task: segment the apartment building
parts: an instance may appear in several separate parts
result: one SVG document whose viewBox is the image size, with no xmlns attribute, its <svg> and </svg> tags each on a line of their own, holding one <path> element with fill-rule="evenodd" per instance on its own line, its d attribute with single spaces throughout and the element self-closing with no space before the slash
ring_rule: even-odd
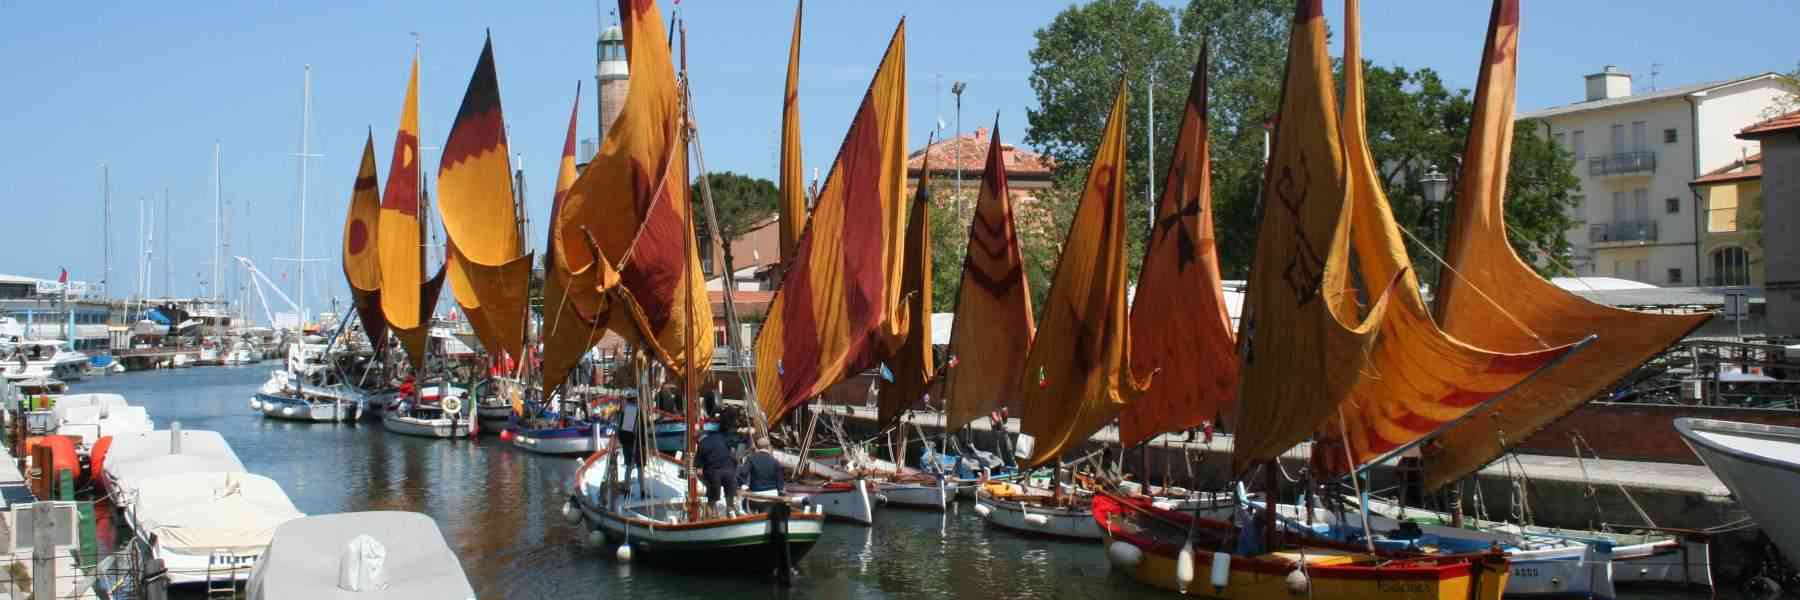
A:
<svg viewBox="0 0 1800 600">
<path fill-rule="evenodd" d="M 1757 143 L 1734 136 L 1742 129 L 1761 120 L 1774 101 L 1789 94 L 1773 72 L 1728 80 L 1634 93 L 1631 75 L 1610 65 L 1586 77 L 1584 101 L 1524 113 L 1518 117 L 1573 153 L 1580 186 L 1575 227 L 1567 233 L 1573 253 L 1571 268 L 1579 275 L 1611 276 L 1664 286 L 1697 285 L 1708 272 L 1702 250 L 1707 224 L 1704 202 L 1688 184 L 1698 178 L 1759 151 Z"/>
</svg>

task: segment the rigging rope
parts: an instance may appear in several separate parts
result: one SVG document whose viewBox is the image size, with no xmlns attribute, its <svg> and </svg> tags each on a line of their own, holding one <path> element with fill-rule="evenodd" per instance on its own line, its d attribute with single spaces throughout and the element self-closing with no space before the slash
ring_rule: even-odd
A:
<svg viewBox="0 0 1800 600">
<path fill-rule="evenodd" d="M 1465 279 L 1467 285 L 1518 328 L 1544 348 L 1550 348 L 1550 345 L 1480 288 Z M 1457 269 L 1450 265 L 1429 246 L 1412 234 L 1410 230 L 1404 227 L 1399 227 L 1403 234 L 1421 248 L 1429 256 L 1458 279 L 1464 278 Z"/>
</svg>

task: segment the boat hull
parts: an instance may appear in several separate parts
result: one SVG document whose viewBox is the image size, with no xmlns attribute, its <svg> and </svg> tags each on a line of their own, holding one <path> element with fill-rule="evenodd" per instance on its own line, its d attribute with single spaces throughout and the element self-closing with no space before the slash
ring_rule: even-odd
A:
<svg viewBox="0 0 1800 600">
<path fill-rule="evenodd" d="M 820 484 L 802 484 L 790 483 L 785 486 L 786 495 L 804 497 L 804 503 L 819 507 L 828 518 L 867 526 L 872 525 L 875 502 L 871 483 L 861 480 Z M 748 498 L 758 496 L 745 491 Z"/>
<path fill-rule="evenodd" d="M 1679 417 L 1673 422 L 1676 430 L 1711 471 L 1729 488 L 1739 504 L 1753 518 L 1792 566 L 1800 563 L 1800 519 L 1792 518 L 1794 507 L 1800 506 L 1800 428 Z"/>
<path fill-rule="evenodd" d="M 985 512 L 985 520 L 992 525 L 1024 534 L 1050 536 L 1074 540 L 1099 541 L 1104 537 L 1090 507 L 1078 505 L 1063 507 L 1041 507 L 1033 503 L 1002 499 L 991 494 L 986 490 L 977 490 L 976 499 L 979 513 Z M 1040 522 L 1030 516 L 1040 515 L 1045 518 Z"/>
<path fill-rule="evenodd" d="M 469 422 L 465 420 L 453 420 L 444 418 L 426 419 L 403 415 L 391 411 L 383 415 L 383 426 L 387 431 L 404 435 L 432 438 L 460 438 L 469 436 Z"/>
<path fill-rule="evenodd" d="M 480 429 L 483 433 L 504 431 L 511 421 L 512 410 L 510 405 L 490 405 L 484 404 L 476 406 L 477 417 L 480 422 Z"/>
<path fill-rule="evenodd" d="M 588 427 L 568 427 L 551 429 L 534 429 L 512 428 L 511 444 L 515 447 L 534 453 L 550 455 L 588 455 L 596 451 L 598 447 L 592 429 Z"/>
<path fill-rule="evenodd" d="M 946 510 L 955 497 L 956 491 L 948 486 L 942 479 L 934 483 L 914 482 L 896 482 L 882 481 L 877 483 L 877 490 L 883 503 L 888 506 L 937 511 L 941 512 Z"/>
<path fill-rule="evenodd" d="M 327 422 L 354 421 L 357 417 L 357 403 L 348 401 L 341 403 L 309 402 L 289 397 L 263 393 L 259 393 L 254 396 L 258 410 L 266 417 L 285 420 L 308 422 Z"/>
<path fill-rule="evenodd" d="M 591 529 L 602 532 L 609 544 L 629 543 L 634 553 L 647 560 L 680 565 L 684 568 L 729 570 L 769 571 L 783 565 L 782 545 L 769 534 L 770 524 L 767 514 L 752 513 L 732 518 L 693 524 L 673 525 L 632 518 L 591 506 L 582 501 L 581 513 Z M 786 549 L 788 564 L 797 564 L 814 546 L 822 533 L 822 519 L 820 515 L 793 514 L 788 523 Z"/>
</svg>

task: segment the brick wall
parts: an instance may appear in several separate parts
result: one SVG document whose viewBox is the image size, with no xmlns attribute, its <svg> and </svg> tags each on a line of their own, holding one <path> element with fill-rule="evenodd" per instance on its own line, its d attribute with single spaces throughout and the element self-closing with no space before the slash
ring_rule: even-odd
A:
<svg viewBox="0 0 1800 600">
<path fill-rule="evenodd" d="M 1679 416 L 1800 427 L 1800 412 L 1788 410 L 1592 402 L 1581 407 L 1567 417 L 1556 422 L 1519 445 L 1520 450 L 1528 453 L 1567 456 L 1575 454 L 1569 432 L 1577 431 L 1601 458 L 1694 464 L 1702 464 L 1673 428 L 1673 420 Z"/>
</svg>

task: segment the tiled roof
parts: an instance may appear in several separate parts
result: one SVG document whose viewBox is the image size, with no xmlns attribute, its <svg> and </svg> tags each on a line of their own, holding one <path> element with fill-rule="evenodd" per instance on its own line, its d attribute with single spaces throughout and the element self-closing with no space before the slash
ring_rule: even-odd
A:
<svg viewBox="0 0 1800 600">
<path fill-rule="evenodd" d="M 974 132 L 955 138 L 934 143 L 923 149 L 916 150 L 908 156 L 908 173 L 916 175 L 924 163 L 926 154 L 930 154 L 930 165 L 934 174 L 955 171 L 959 163 L 964 176 L 979 177 L 984 170 L 987 156 L 992 139 L 986 128 L 978 128 Z M 1049 177 L 1053 166 L 1050 158 L 1003 143 L 1001 148 L 1009 177 Z"/>
<path fill-rule="evenodd" d="M 1788 130 L 1800 129 L 1800 109 L 1752 125 L 1740 131 L 1736 137 L 1745 138 L 1758 137 Z"/>
<path fill-rule="evenodd" d="M 1692 183 L 1696 185 L 1714 184 L 1735 181 L 1760 178 L 1762 174 L 1762 153 L 1755 153 L 1743 159 L 1737 160 L 1726 166 L 1708 173 L 1696 179 Z"/>
<path fill-rule="evenodd" d="M 1619 106 L 1634 103 L 1676 98 L 1755 80 L 1776 77 L 1775 73 L 1763 73 L 1745 77 L 1664 89 L 1647 93 L 1600 100 L 1586 101 L 1551 107 L 1523 113 L 1517 116 L 1518 120 L 1546 118 L 1578 112 Z"/>
<path fill-rule="evenodd" d="M 766 313 L 774 297 L 774 291 L 750 291 L 738 290 L 733 292 L 733 301 L 740 314 L 749 313 Z M 715 318 L 723 319 L 724 291 L 708 290 L 709 300 L 713 308 Z"/>
</svg>

